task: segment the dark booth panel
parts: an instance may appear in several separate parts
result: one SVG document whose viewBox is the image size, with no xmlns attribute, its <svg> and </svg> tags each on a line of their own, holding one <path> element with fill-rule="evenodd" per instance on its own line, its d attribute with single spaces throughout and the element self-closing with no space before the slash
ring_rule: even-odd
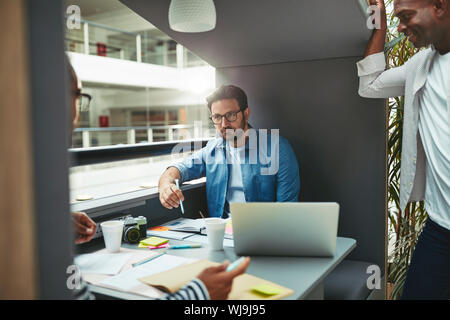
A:
<svg viewBox="0 0 450 320">
<path fill-rule="evenodd" d="M 357 247 L 349 258 L 377 263 L 383 271 L 385 262 L 385 198 L 386 194 L 385 151 L 385 100 L 374 100 L 361 98 L 358 94 L 358 80 L 356 69 L 357 58 L 343 58 L 337 59 L 226 68 L 218 68 L 216 72 L 217 87 L 223 84 L 232 84 L 242 87 L 248 95 L 250 111 L 250 122 L 255 128 L 280 129 L 280 135 L 286 137 L 292 145 L 299 162 L 301 182 L 300 201 L 322 202 L 335 201 L 341 205 L 338 235 L 357 239 Z"/>
<path fill-rule="evenodd" d="M 68 79 L 64 50 L 64 26 L 62 1 L 48 0 L 35 1 L 31 0 L 26 1 L 28 18 L 31 100 L 32 109 L 31 119 L 33 152 L 35 203 L 36 248 L 38 292 L 38 299 L 69 299 L 73 297 L 67 285 L 68 277 L 74 273 L 66 272 L 68 267 L 73 264 L 72 253 L 73 241 L 70 221 L 68 168 L 69 158 L 67 152 L 68 146 L 69 120 L 67 104 L 68 100 L 66 82 L 61 79 Z"/>
</svg>

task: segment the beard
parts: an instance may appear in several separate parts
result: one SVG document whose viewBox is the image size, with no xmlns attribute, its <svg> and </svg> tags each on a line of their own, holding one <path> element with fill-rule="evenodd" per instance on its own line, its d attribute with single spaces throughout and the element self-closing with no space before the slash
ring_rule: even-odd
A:
<svg viewBox="0 0 450 320">
<path fill-rule="evenodd" d="M 245 131 L 246 125 L 245 119 L 242 119 L 242 120 L 238 127 L 233 127 L 229 126 L 225 127 L 220 130 L 220 133 L 223 139 L 232 145 L 241 145 L 239 146 L 245 145 L 245 141 L 246 135 Z"/>
<path fill-rule="evenodd" d="M 229 126 L 227 126 L 223 128 L 221 128 L 220 132 L 223 138 L 224 139 L 230 142 L 236 142 L 240 139 L 244 138 L 245 137 L 245 133 L 246 123 L 244 117 L 241 122 L 237 128 Z"/>
</svg>

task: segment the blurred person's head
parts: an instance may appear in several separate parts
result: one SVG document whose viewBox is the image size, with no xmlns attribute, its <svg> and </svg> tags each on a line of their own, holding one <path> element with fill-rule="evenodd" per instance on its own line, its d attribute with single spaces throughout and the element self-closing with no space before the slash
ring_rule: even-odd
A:
<svg viewBox="0 0 450 320">
<path fill-rule="evenodd" d="M 409 41 L 417 48 L 424 47 L 433 44 L 438 51 L 449 50 L 450 18 L 450 0 L 394 0 L 394 13 L 399 19 L 398 31 L 404 34 L 408 37 Z"/>
<path fill-rule="evenodd" d="M 70 116 L 72 128 L 71 126 L 71 133 L 76 128 L 78 124 L 79 114 L 79 105 L 81 97 L 81 83 L 78 78 L 73 67 L 67 57 L 67 64 L 69 76 L 69 94 Z"/>
<path fill-rule="evenodd" d="M 227 139 L 226 130 L 236 130 L 241 129 L 245 132 L 248 130 L 249 126 L 248 122 L 250 113 L 247 100 L 247 96 L 241 88 L 231 85 L 223 85 L 214 91 L 211 95 L 206 98 L 208 108 L 211 113 L 211 118 L 217 130 L 225 140 Z"/>
</svg>

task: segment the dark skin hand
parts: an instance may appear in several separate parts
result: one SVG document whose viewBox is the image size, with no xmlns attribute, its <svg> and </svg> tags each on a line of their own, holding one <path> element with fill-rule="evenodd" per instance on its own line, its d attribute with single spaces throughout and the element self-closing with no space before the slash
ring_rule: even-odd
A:
<svg viewBox="0 0 450 320">
<path fill-rule="evenodd" d="M 383 52 L 384 50 L 385 39 L 387 30 L 387 23 L 386 10 L 385 5 L 383 0 L 370 0 L 370 5 L 375 5 L 380 11 L 380 29 L 374 29 L 373 33 L 365 52 L 365 57 L 376 53 Z"/>
</svg>

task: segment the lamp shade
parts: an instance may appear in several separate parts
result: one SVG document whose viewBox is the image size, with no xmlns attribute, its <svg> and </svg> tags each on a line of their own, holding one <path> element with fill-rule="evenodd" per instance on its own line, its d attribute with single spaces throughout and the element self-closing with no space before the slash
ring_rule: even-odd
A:
<svg viewBox="0 0 450 320">
<path fill-rule="evenodd" d="M 197 32 L 205 32 L 214 29 L 216 24 L 216 12 L 213 0 L 171 0 L 169 8 L 169 17 L 168 17 L 170 28 L 175 31 L 192 33 Z"/>
</svg>

